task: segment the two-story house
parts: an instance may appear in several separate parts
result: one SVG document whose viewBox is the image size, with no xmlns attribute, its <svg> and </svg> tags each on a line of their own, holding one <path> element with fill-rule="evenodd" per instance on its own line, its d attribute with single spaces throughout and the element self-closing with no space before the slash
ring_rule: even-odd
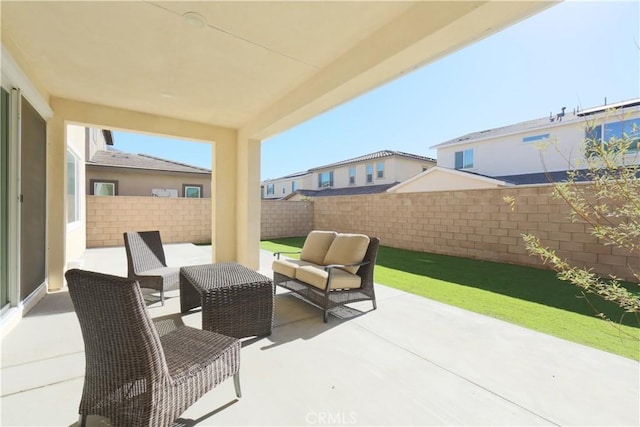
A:
<svg viewBox="0 0 640 427">
<path fill-rule="evenodd" d="M 369 194 L 383 192 L 401 182 L 436 165 L 436 160 L 428 157 L 397 151 L 383 150 L 365 155 L 310 169 L 305 172 L 301 172 L 274 179 L 265 180 L 262 184 L 262 194 L 264 199 L 283 199 L 294 200 L 306 197 L 315 197 L 343 195 Z"/>
<path fill-rule="evenodd" d="M 113 137 L 110 131 L 91 128 L 85 128 L 86 138 L 86 195 L 124 196 L 176 197 L 211 198 L 211 170 L 153 156 L 145 154 L 128 153 L 113 149 Z"/>
<path fill-rule="evenodd" d="M 568 170 L 585 168 L 585 140 L 594 138 L 605 143 L 613 137 L 620 138 L 623 134 L 634 138 L 634 144 L 626 156 L 626 162 L 639 163 L 638 146 L 640 142 L 640 98 L 628 101 L 581 110 L 577 109 L 568 113 L 564 107 L 558 113 L 542 118 L 497 128 L 467 134 L 434 146 L 437 150 L 437 166 L 408 180 L 389 190 L 389 192 L 411 192 L 500 187 L 514 185 L 545 183 L 564 180 Z"/>
</svg>

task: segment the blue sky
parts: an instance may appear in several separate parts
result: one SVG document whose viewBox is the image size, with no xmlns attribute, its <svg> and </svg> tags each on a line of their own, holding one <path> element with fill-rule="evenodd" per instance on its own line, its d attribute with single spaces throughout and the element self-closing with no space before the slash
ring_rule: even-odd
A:
<svg viewBox="0 0 640 427">
<path fill-rule="evenodd" d="M 563 107 L 570 111 L 577 107 L 586 108 L 609 103 L 640 97 L 640 1 L 571 1 L 562 3 L 507 29 L 391 82 L 263 142 L 261 172 L 262 179 L 273 178 L 385 149 L 397 150 L 436 158 L 436 153 L 431 146 L 464 134 L 555 114 Z M 211 148 L 206 144 L 186 143 L 176 146 L 174 140 L 115 132 L 115 148 L 128 152 L 149 154 L 211 169 Z"/>
</svg>

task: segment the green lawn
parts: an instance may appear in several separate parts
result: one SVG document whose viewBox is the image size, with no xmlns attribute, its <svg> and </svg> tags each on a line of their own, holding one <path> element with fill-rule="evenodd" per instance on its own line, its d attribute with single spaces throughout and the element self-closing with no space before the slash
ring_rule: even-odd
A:
<svg viewBox="0 0 640 427">
<path fill-rule="evenodd" d="M 631 359 L 640 360 L 640 319 L 634 315 L 626 314 L 616 306 L 592 295 L 587 300 L 575 286 L 557 279 L 554 272 L 534 268 L 405 250 L 380 246 L 375 271 L 375 282 L 499 319 L 551 335 L 620 355 Z M 305 237 L 297 237 L 262 241 L 262 248 L 271 251 L 300 251 Z M 614 324 L 596 318 L 593 306 L 618 323 Z M 630 285 L 637 291 L 637 285 Z"/>
</svg>

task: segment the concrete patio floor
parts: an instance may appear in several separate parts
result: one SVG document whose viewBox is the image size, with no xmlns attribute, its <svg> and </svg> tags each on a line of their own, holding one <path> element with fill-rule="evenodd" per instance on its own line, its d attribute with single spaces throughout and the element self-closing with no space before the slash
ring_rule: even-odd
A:
<svg viewBox="0 0 640 427">
<path fill-rule="evenodd" d="M 320 310 L 279 289 L 275 299 L 275 326 L 271 336 L 243 341 L 241 368 L 242 398 L 236 400 L 232 381 L 227 381 L 204 396 L 181 416 L 181 425 L 607 425 L 640 425 L 640 368 L 637 362 L 376 284 L 379 309 L 372 311 L 370 302 L 356 304 L 323 323 Z M 2 341 L 1 379 L 2 390 L 0 423 L 4 426 L 68 426 L 76 423 L 84 372 L 83 341 L 67 291 L 46 295 Z M 87 249 L 82 268 L 126 276 L 125 248 Z M 200 312 L 180 315 L 178 290 L 169 292 L 165 307 L 161 307 L 152 291 L 143 290 L 150 302 L 149 311 L 156 321 L 180 322 L 200 328 Z M 184 244 L 165 246 L 169 265 L 203 264 L 210 261 L 210 248 Z M 261 273 L 270 276 L 271 253 L 261 253 Z M 90 418 L 91 425 L 109 425 L 102 420 Z"/>
</svg>

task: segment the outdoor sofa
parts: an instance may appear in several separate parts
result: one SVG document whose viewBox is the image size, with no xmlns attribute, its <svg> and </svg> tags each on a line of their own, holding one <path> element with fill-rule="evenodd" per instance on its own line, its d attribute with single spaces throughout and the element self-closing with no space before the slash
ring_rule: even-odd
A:
<svg viewBox="0 0 640 427">
<path fill-rule="evenodd" d="M 327 323 L 329 310 L 349 303 L 368 300 L 372 300 L 373 310 L 377 308 L 374 289 L 374 270 L 380 239 L 360 234 L 351 234 L 314 230 L 307 236 L 301 252 L 276 252 L 272 266 L 274 277 L 274 284 L 290 290 L 301 296 L 309 302 L 325 310 L 323 320 Z M 300 259 L 283 259 L 281 254 L 300 254 Z"/>
</svg>

